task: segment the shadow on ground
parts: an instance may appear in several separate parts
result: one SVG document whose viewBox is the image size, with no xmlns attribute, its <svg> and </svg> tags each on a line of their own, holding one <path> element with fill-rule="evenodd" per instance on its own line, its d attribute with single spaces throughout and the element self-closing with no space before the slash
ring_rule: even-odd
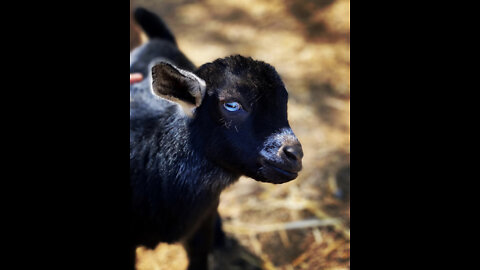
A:
<svg viewBox="0 0 480 270">
<path fill-rule="evenodd" d="M 215 249 L 213 253 L 213 257 L 214 259 L 212 263 L 213 267 L 213 270 L 261 270 L 263 263 L 262 259 L 251 252 L 248 248 L 243 246 L 234 238 L 229 237 L 231 238 L 227 238 L 227 244 L 225 248 L 219 249 Z"/>
</svg>

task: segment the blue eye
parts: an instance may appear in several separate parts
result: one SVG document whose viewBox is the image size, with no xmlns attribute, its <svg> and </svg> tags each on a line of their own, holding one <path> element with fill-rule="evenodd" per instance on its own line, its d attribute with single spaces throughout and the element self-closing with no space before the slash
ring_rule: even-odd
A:
<svg viewBox="0 0 480 270">
<path fill-rule="evenodd" d="M 241 105 L 237 102 L 227 102 L 229 103 L 224 103 L 224 105 L 223 105 L 225 109 L 231 112 L 238 111 L 241 107 Z"/>
</svg>

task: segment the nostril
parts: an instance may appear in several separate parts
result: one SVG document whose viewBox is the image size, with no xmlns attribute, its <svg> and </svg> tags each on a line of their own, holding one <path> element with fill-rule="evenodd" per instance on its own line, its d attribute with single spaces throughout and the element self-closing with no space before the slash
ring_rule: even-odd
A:
<svg viewBox="0 0 480 270">
<path fill-rule="evenodd" d="M 301 160 L 303 156 L 303 152 L 301 147 L 299 146 L 293 146 L 289 145 L 284 147 L 283 150 L 286 156 L 290 159 L 297 161 Z"/>
</svg>

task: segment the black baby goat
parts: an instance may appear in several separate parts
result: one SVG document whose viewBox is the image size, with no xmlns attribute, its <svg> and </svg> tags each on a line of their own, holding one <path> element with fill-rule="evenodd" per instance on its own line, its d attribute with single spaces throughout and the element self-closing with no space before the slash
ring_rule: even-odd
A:
<svg viewBox="0 0 480 270">
<path fill-rule="evenodd" d="M 130 86 L 130 178 L 132 191 L 133 241 L 132 246 L 143 245 L 153 248 L 160 242 L 182 242 L 186 248 L 189 260 L 189 269 L 207 269 L 207 257 L 215 241 L 218 245 L 224 240 L 217 211 L 221 191 L 244 175 L 260 181 L 278 184 L 295 179 L 302 166 L 302 147 L 290 127 L 287 118 L 287 106 L 288 94 L 281 79 L 273 67 L 263 62 L 237 55 L 213 61 L 197 68 L 179 51 L 174 37 L 158 16 L 139 7 L 135 12 L 135 17 L 149 37 L 149 41 L 131 53 L 130 72 L 142 73 L 146 79 Z M 195 106 L 189 114 L 175 102 L 179 100 Z"/>
</svg>

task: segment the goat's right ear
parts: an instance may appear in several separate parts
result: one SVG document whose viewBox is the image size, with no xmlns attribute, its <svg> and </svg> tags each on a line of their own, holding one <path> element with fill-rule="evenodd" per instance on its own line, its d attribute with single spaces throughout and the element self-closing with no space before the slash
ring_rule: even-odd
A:
<svg viewBox="0 0 480 270">
<path fill-rule="evenodd" d="M 172 97 L 196 106 L 199 106 L 204 96 L 206 87 L 205 81 L 200 78 L 191 72 L 175 67 L 175 66 L 165 62 L 161 62 L 151 67 L 152 81 L 152 87 L 153 93 L 161 97 L 172 98 Z"/>
</svg>

